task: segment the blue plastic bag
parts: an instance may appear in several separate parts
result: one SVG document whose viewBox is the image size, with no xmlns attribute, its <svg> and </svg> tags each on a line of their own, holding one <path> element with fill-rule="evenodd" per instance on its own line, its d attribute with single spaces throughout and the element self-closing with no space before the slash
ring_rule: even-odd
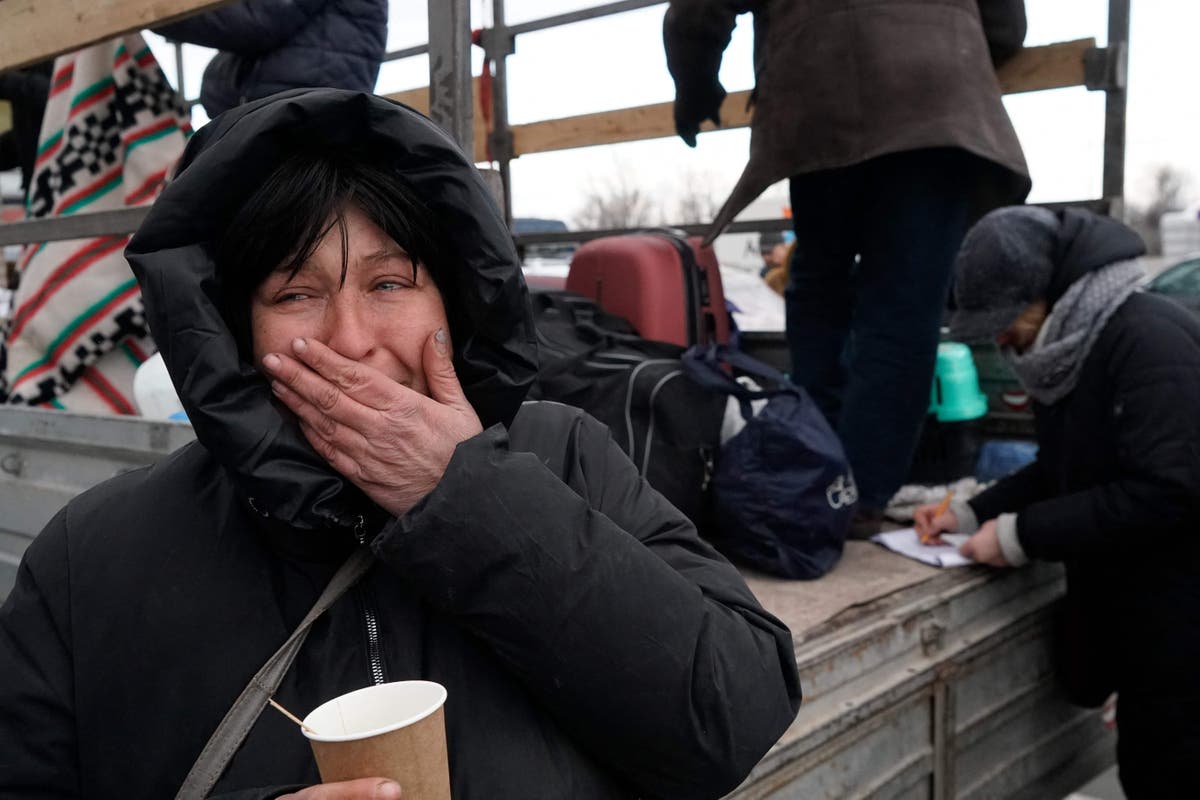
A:
<svg viewBox="0 0 1200 800">
<path fill-rule="evenodd" d="M 982 445 L 975 467 L 974 473 L 977 480 L 984 483 L 998 480 L 1019 470 L 1036 459 L 1039 446 L 1034 442 L 1015 440 L 989 440 Z"/>
<path fill-rule="evenodd" d="M 840 441 L 807 393 L 775 369 L 736 350 L 721 346 L 691 347 L 683 356 L 684 371 L 699 385 L 737 399 L 747 425 L 720 447 L 712 483 L 715 521 L 713 543 L 732 558 L 774 575 L 797 579 L 815 579 L 829 571 L 839 559 L 857 499 L 857 489 Z M 735 380 L 726 366 L 773 386 L 755 392 Z M 756 415 L 751 407 L 751 400 L 769 399 Z"/>
</svg>

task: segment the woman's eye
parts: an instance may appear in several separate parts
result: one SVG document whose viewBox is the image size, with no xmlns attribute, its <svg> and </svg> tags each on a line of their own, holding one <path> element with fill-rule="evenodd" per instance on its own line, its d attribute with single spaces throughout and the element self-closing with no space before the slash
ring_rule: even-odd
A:
<svg viewBox="0 0 1200 800">
<path fill-rule="evenodd" d="M 280 304 L 285 303 L 294 302 L 306 299 L 311 296 L 302 292 L 290 292 L 279 295 L 275 301 Z"/>
<path fill-rule="evenodd" d="M 412 287 L 412 283 L 398 280 L 386 280 L 375 283 L 375 289 L 383 291 L 395 291 Z"/>
</svg>

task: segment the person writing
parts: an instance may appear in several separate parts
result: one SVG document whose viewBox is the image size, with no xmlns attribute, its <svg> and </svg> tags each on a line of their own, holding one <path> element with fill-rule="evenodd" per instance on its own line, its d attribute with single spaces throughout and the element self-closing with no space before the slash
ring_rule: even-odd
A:
<svg viewBox="0 0 1200 800">
<path fill-rule="evenodd" d="M 319 618 L 273 696 L 302 715 L 329 698 L 372 683 L 418 678 L 441 682 L 454 798 L 716 797 L 733 789 L 791 723 L 801 699 L 789 631 L 760 606 L 734 568 L 699 538 L 690 522 L 644 482 L 601 424 L 567 405 L 522 402 L 537 369 L 536 342 L 526 290 L 508 230 L 475 168 L 442 131 L 411 109 L 367 94 L 326 89 L 292 91 L 236 108 L 199 130 L 127 252 L 145 294 L 148 319 L 198 440 L 157 464 L 112 479 L 70 502 L 29 547 L 0 618 L 0 796 L 171 797 L 246 682 L 289 635 L 346 557 L 368 547 L 376 562 L 354 587 Z M 321 787 L 306 739 L 280 715 L 260 716 L 213 788 L 214 798 L 391 798 L 404 789 L 377 778 Z"/>
<path fill-rule="evenodd" d="M 951 321 L 951 336 L 966 341 L 994 338 L 1018 379 L 1032 396 L 1039 450 L 1036 461 L 967 502 L 955 500 L 944 514 L 931 504 L 916 511 L 916 527 L 921 536 L 956 531 L 974 534 L 961 546 L 962 554 L 993 567 L 1020 566 L 1032 558 L 1065 563 L 1068 591 L 1059 635 L 1060 669 L 1068 696 L 1081 705 L 1099 705 L 1113 691 L 1118 692 L 1118 760 L 1122 786 L 1130 799 L 1193 796 L 1200 787 L 1194 765 L 1200 754 L 1200 537 L 1200 346 L 1200 323 L 1189 312 L 1160 296 L 1138 292 L 1144 246 L 1137 234 L 1118 221 L 1075 208 L 1056 214 L 1042 208 L 1012 207 L 991 212 L 968 233 L 955 264 L 957 311 Z"/>
</svg>

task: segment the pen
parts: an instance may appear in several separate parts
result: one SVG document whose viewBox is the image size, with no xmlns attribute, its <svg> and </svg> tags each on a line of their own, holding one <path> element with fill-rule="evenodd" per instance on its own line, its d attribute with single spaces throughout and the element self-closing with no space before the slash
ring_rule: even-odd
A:
<svg viewBox="0 0 1200 800">
<path fill-rule="evenodd" d="M 946 513 L 953 498 L 954 493 L 953 490 L 948 490 L 945 496 L 935 511 L 932 519 L 935 520 Z M 927 545 L 935 536 L 929 536 L 921 535 L 919 538 L 921 545 Z"/>
</svg>

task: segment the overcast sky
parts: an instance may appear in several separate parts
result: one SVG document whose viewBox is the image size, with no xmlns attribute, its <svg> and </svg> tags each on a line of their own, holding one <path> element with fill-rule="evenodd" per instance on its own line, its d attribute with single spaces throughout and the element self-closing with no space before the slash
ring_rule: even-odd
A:
<svg viewBox="0 0 1200 800">
<path fill-rule="evenodd" d="M 521 36 L 509 64 L 510 119 L 514 124 L 672 100 L 673 92 L 661 45 L 662 6 Z M 1192 0 L 1133 0 L 1128 108 L 1126 194 L 1132 203 L 1146 201 L 1154 168 L 1168 164 L 1189 175 L 1188 200 L 1200 200 L 1200 106 L 1197 102 L 1195 60 L 1185 56 L 1200 25 L 1200 4 Z M 697 149 L 689 149 L 677 138 L 524 156 L 512 163 L 515 215 L 572 218 L 589 188 L 602 187 L 619 172 L 656 197 L 664 217 L 671 218 L 677 189 L 689 175 L 710 184 L 713 195 L 723 199 L 744 166 L 750 136 L 747 130 L 701 134 Z M 1033 173 L 1033 201 L 1074 200 L 1098 197 L 1101 189 L 1104 95 L 1074 88 L 1006 97 L 1006 101 Z M 1106 41 L 1106 0 L 1027 0 L 1029 23 L 1027 46 L 1094 36 L 1101 45 Z M 742 16 L 722 65 L 721 80 L 730 93 L 753 86 L 751 19 Z M 394 49 L 426 41 L 426 0 L 391 0 L 388 44 Z M 386 93 L 428 84 L 428 60 L 421 57 L 383 65 L 376 91 Z M 599 4 L 600 0 L 506 0 L 508 22 L 516 23 Z M 188 46 L 184 73 L 188 97 L 196 96 L 203 67 L 211 52 Z M 165 71 L 174 80 L 174 56 L 150 35 Z M 485 0 L 472 0 L 473 26 L 488 22 Z M 787 202 L 783 186 L 772 189 L 766 207 Z"/>
</svg>

